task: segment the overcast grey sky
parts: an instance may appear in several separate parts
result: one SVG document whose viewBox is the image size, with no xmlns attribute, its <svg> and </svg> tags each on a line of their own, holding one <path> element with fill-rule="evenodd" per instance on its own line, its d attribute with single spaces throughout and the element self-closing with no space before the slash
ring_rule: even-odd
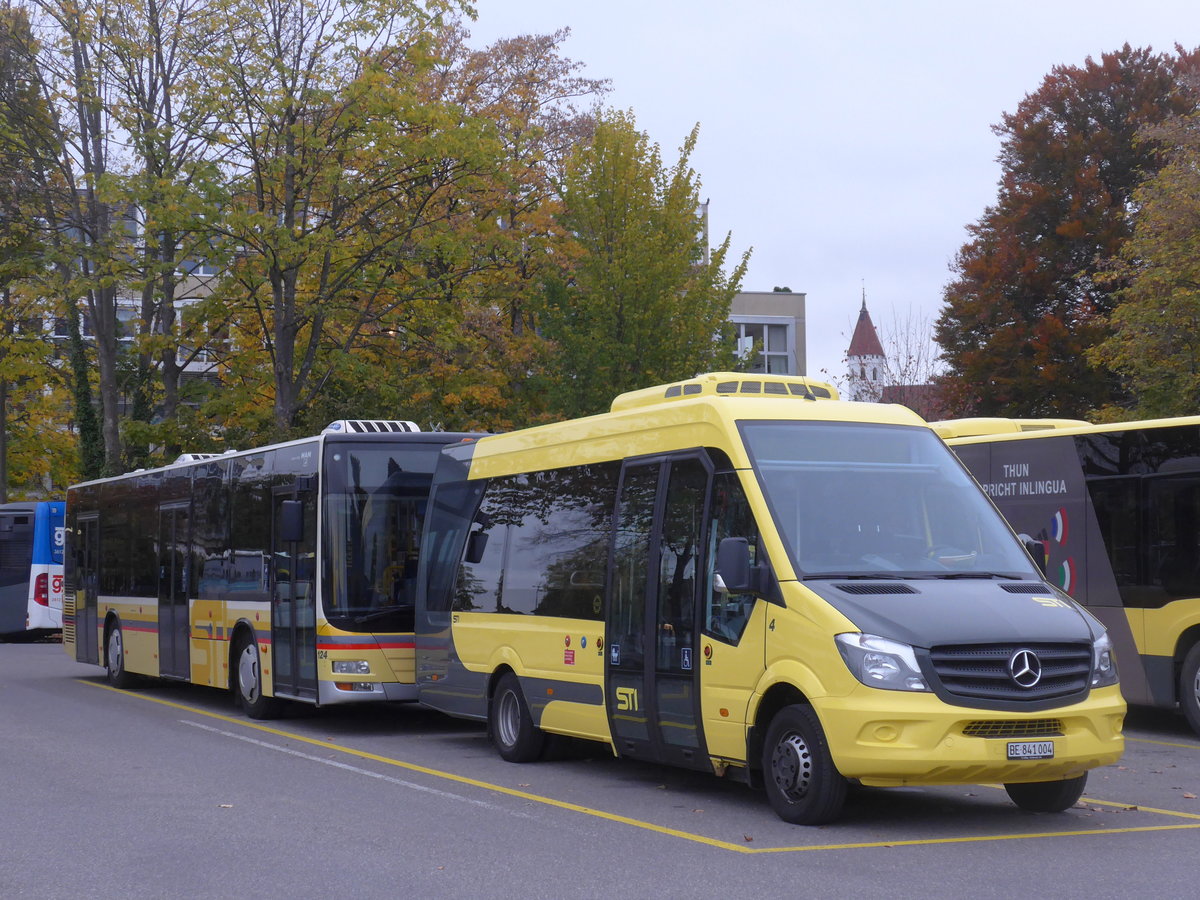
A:
<svg viewBox="0 0 1200 900">
<path fill-rule="evenodd" d="M 1200 5 L 1194 0 L 1015 0 L 996 3 L 935 0 L 824 0 L 476 0 L 480 18 L 469 27 L 477 46 L 503 37 L 571 28 L 563 55 L 586 64 L 585 74 L 613 82 L 607 105 L 634 110 L 640 128 L 661 146 L 668 163 L 694 123 L 702 127 L 693 161 L 709 201 L 713 244 L 730 231 L 734 250 L 754 249 L 743 289 L 768 291 L 782 285 L 807 294 L 808 375 L 842 375 L 843 358 L 865 286 L 868 307 L 881 331 L 936 317 L 952 260 L 972 224 L 996 197 L 998 140 L 990 129 L 1058 64 L 1078 64 L 1125 44 L 1163 51 L 1200 45 Z"/>
</svg>

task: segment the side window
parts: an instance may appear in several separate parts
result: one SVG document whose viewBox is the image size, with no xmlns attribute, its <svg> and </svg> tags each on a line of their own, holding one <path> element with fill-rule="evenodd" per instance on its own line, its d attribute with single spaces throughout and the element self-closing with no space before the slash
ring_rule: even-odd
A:
<svg viewBox="0 0 1200 900">
<path fill-rule="evenodd" d="M 1139 513 L 1139 478 L 1092 479 L 1087 486 L 1115 579 L 1119 588 L 1136 586 L 1142 583 L 1139 572 L 1139 558 L 1141 517 Z"/>
<path fill-rule="evenodd" d="M 1193 596 L 1200 592 L 1200 489 L 1200 482 L 1193 478 L 1163 478 L 1149 480 L 1149 559 L 1151 583 L 1159 585 L 1170 597 Z"/>
<path fill-rule="evenodd" d="M 728 537 L 743 537 L 749 540 L 752 562 L 758 562 L 758 532 L 747 500 L 736 473 L 723 473 L 714 476 L 710 509 L 709 546 L 707 573 L 705 589 L 705 606 L 704 625 L 705 633 L 726 642 L 737 643 L 742 636 L 756 599 L 753 594 L 718 593 L 713 587 L 716 552 L 721 540 Z"/>
<path fill-rule="evenodd" d="M 659 552 L 658 597 L 656 630 L 657 666 L 662 671 L 688 672 L 692 667 L 690 652 L 694 644 L 698 558 L 702 547 L 703 511 L 708 474 L 699 461 L 692 459 L 672 462 L 668 478 Z"/>
<path fill-rule="evenodd" d="M 584 466 L 492 479 L 476 517 L 476 532 L 487 536 L 478 562 L 465 561 L 461 567 L 453 609 L 594 619 L 602 618 L 609 526 L 614 503 L 618 468 L 616 464 Z"/>
</svg>

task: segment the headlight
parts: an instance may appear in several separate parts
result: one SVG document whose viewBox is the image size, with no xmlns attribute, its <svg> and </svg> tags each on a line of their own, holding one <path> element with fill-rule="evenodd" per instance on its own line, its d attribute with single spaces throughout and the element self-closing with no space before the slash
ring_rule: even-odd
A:
<svg viewBox="0 0 1200 900">
<path fill-rule="evenodd" d="M 909 691 L 929 691 L 928 687 L 921 673 L 913 649 L 910 645 L 869 634 L 855 633 L 844 633 L 836 636 L 838 648 L 849 669 L 859 681 L 868 686 L 883 689 Z"/>
<path fill-rule="evenodd" d="M 354 674 L 363 675 L 370 674 L 370 666 L 368 661 L 362 660 L 340 660 L 333 661 L 332 668 L 333 673 L 338 674 Z"/>
<path fill-rule="evenodd" d="M 1093 642 L 1093 662 L 1091 686 L 1098 687 L 1116 684 L 1118 680 L 1118 674 L 1114 651 L 1109 637 L 1106 632 Z"/>
</svg>

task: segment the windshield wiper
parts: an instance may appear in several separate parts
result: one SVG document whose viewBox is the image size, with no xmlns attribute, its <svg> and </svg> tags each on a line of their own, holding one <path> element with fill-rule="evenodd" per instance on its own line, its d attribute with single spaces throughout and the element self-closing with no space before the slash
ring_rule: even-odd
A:
<svg viewBox="0 0 1200 900">
<path fill-rule="evenodd" d="M 405 612 L 405 608 L 399 607 L 390 607 L 362 615 L 354 618 L 353 621 L 355 625 L 360 625 L 372 621 L 400 613 Z"/>
<path fill-rule="evenodd" d="M 1003 573 L 980 571 L 961 572 L 930 573 L 930 577 L 949 580 L 962 579 L 992 579 L 994 578 L 1012 580 L 1024 580 L 1026 576 Z"/>
<path fill-rule="evenodd" d="M 882 580 L 887 581 L 920 578 L 926 576 L 901 573 L 857 572 L 836 572 L 834 573 L 822 573 L 806 574 L 802 576 L 801 580 Z"/>
</svg>

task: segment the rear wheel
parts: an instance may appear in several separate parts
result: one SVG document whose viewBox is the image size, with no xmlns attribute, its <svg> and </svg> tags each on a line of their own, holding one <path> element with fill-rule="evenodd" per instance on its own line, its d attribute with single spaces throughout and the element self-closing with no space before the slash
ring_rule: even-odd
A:
<svg viewBox="0 0 1200 900">
<path fill-rule="evenodd" d="M 106 676 L 109 684 L 117 688 L 125 689 L 131 687 L 136 681 L 135 676 L 128 672 L 125 667 L 125 656 L 122 630 L 119 622 L 114 622 L 109 632 L 106 648 Z"/>
<path fill-rule="evenodd" d="M 247 636 L 243 636 L 236 654 L 236 669 L 235 680 L 237 695 L 242 707 L 251 719 L 270 719 L 279 715 L 281 704 L 279 700 L 264 696 L 262 687 L 261 662 L 257 642 Z"/>
<path fill-rule="evenodd" d="M 782 708 L 773 719 L 767 732 L 762 755 L 763 779 L 768 798 L 775 812 L 784 820 L 793 824 L 816 825 L 829 822 L 839 817 L 847 792 L 847 782 L 834 765 L 823 730 L 814 710 L 809 705 L 797 704 Z"/>
<path fill-rule="evenodd" d="M 1087 772 L 1077 777 L 1059 781 L 1004 784 L 1005 790 L 1016 805 L 1024 810 L 1032 812 L 1061 812 L 1075 805 L 1082 795 L 1087 781 Z"/>
<path fill-rule="evenodd" d="M 1191 727 L 1196 733 L 1200 735 L 1200 643 L 1196 643 L 1185 657 L 1181 670 L 1179 686 L 1180 707 Z"/>
<path fill-rule="evenodd" d="M 534 725 L 526 702 L 515 674 L 508 672 L 500 678 L 495 690 L 489 712 L 491 736 L 500 756 L 507 761 L 521 763 L 533 761 L 539 758 L 545 746 L 546 735 Z"/>
</svg>

